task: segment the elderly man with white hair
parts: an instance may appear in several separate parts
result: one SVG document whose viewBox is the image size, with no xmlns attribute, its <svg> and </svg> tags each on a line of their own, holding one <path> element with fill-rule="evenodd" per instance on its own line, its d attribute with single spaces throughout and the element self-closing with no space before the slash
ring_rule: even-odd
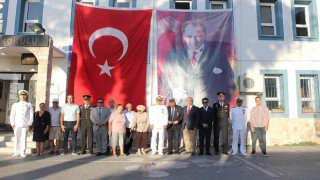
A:
<svg viewBox="0 0 320 180">
<path fill-rule="evenodd" d="M 14 143 L 14 153 L 12 157 L 14 158 L 19 156 L 23 158 L 26 157 L 26 141 L 28 130 L 29 129 L 30 131 L 33 121 L 33 115 L 34 111 L 31 103 L 28 103 L 27 100 L 28 92 L 25 90 L 21 90 L 18 92 L 19 96 L 19 102 L 13 104 L 11 109 L 10 118 L 10 122 L 12 127 L 14 131 L 15 138 Z"/>
</svg>

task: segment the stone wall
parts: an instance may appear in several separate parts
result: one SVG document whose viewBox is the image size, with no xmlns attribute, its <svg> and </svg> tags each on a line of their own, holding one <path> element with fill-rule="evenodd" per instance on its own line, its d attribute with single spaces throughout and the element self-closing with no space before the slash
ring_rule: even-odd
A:
<svg viewBox="0 0 320 180">
<path fill-rule="evenodd" d="M 269 129 L 267 132 L 267 146 L 271 146 L 288 144 L 297 143 L 301 142 L 308 141 L 316 142 L 320 144 L 320 119 L 318 118 L 308 118 L 290 119 L 280 118 L 278 119 L 271 119 L 270 122 Z M 248 138 L 247 140 L 248 144 L 251 144 L 251 136 L 249 132 L 248 134 Z"/>
</svg>

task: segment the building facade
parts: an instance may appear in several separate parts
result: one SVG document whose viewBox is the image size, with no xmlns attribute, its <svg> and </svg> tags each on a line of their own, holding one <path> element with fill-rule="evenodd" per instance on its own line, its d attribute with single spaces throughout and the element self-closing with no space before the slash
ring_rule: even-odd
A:
<svg viewBox="0 0 320 180">
<path fill-rule="evenodd" d="M 17 91 L 23 88 L 30 91 L 29 99 L 35 106 L 41 102 L 51 105 L 50 100 L 54 98 L 59 98 L 62 105 L 65 101 L 69 64 L 73 32 L 74 7 L 76 2 L 108 7 L 163 10 L 169 10 L 180 9 L 194 11 L 214 11 L 229 10 L 233 11 L 234 21 L 234 31 L 236 47 L 236 62 L 233 66 L 237 88 L 247 107 L 254 107 L 254 98 L 258 92 L 262 95 L 264 104 L 270 109 L 271 117 L 269 130 L 267 134 L 268 145 L 280 145 L 307 141 L 320 142 L 320 91 L 319 86 L 320 82 L 319 21 L 320 4 L 315 0 L 67 0 L 57 0 L 53 1 L 45 0 L 0 0 L 0 31 L 1 35 L 0 44 L 0 124 L 8 122 L 11 104 L 17 100 Z M 149 105 L 153 103 L 157 92 L 157 83 L 156 28 L 153 22 L 150 33 L 150 39 L 147 69 L 147 100 Z M 41 23 L 45 30 L 45 34 L 37 34 L 28 27 L 35 23 Z M 35 43 L 27 43 L 33 39 L 22 39 L 31 34 Z M 22 58 L 27 54 L 31 54 L 33 58 Z M 45 43 L 40 39 L 46 39 Z M 152 22 L 156 21 L 154 16 Z"/>
</svg>

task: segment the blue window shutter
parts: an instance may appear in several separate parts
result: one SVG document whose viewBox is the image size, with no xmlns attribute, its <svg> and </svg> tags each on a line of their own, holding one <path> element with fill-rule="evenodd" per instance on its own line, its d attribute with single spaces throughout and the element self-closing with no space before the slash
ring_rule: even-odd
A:
<svg viewBox="0 0 320 180">
<path fill-rule="evenodd" d="M 197 0 L 192 0 L 192 10 L 196 10 L 197 8 Z"/>
</svg>

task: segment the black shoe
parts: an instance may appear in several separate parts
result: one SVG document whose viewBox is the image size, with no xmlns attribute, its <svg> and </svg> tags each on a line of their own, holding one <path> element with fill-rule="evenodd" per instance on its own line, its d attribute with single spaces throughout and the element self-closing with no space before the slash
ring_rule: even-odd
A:
<svg viewBox="0 0 320 180">
<path fill-rule="evenodd" d="M 257 152 L 253 150 L 251 153 L 251 155 L 255 155 L 256 153 Z"/>
<path fill-rule="evenodd" d="M 214 155 L 219 155 L 219 152 L 215 152 Z"/>
<path fill-rule="evenodd" d="M 209 151 L 208 153 L 205 154 L 211 156 L 212 155 Z"/>
<path fill-rule="evenodd" d="M 80 153 L 82 154 L 86 154 L 86 150 L 84 150 Z"/>
<path fill-rule="evenodd" d="M 104 154 L 99 152 L 98 153 L 97 152 L 95 156 L 100 156 Z"/>
<path fill-rule="evenodd" d="M 263 156 L 266 157 L 268 157 L 268 154 L 265 152 L 263 152 Z"/>
<path fill-rule="evenodd" d="M 203 155 L 203 152 L 201 152 L 197 155 Z"/>
<path fill-rule="evenodd" d="M 168 152 L 168 155 L 172 155 L 173 154 L 172 150 L 171 152 Z"/>
<path fill-rule="evenodd" d="M 181 152 L 176 152 L 173 154 L 175 154 L 179 155 L 180 153 Z"/>
<path fill-rule="evenodd" d="M 194 151 L 192 154 L 191 152 L 191 156 L 195 156 L 195 155 Z"/>
<path fill-rule="evenodd" d="M 92 156 L 94 154 L 93 151 L 94 150 L 90 150 L 89 152 Z"/>
<path fill-rule="evenodd" d="M 54 154 L 54 151 L 50 151 L 49 154 L 52 155 Z"/>
<path fill-rule="evenodd" d="M 107 152 L 103 153 L 100 154 L 103 156 L 108 156 Z"/>
<path fill-rule="evenodd" d="M 59 155 L 60 154 L 59 151 L 55 151 L 55 153 L 54 151 L 55 155 Z"/>
</svg>

